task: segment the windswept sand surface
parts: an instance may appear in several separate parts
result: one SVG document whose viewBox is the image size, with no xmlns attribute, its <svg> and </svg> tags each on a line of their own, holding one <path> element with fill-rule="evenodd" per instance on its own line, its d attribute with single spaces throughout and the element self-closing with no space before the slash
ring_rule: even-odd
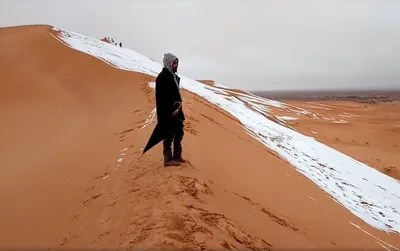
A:
<svg viewBox="0 0 400 251">
<path fill-rule="evenodd" d="M 1 109 L 2 125 L 1 136 L 0 213 L 0 247 L 64 247 L 68 248 L 81 247 L 112 248 L 183 247 L 197 249 L 232 249 L 241 248 L 271 250 L 283 248 L 373 248 L 379 250 L 400 250 L 400 234 L 378 230 L 353 214 L 290 164 L 245 131 L 240 121 L 231 114 L 196 94 L 183 90 L 185 112 L 187 119 L 185 126 L 184 155 L 191 162 L 180 167 L 162 167 L 161 145 L 156 146 L 140 159 L 138 158 L 154 126 L 154 91 L 149 84 L 155 79 L 150 75 L 117 69 L 92 56 L 70 48 L 61 42 L 62 38 L 48 26 L 27 26 L 0 29 Z M 128 53 L 127 49 L 113 46 L 120 54 Z M 268 116 L 284 124 L 288 121 L 278 119 L 273 114 Z M 314 129 L 321 135 L 324 125 Z"/>
</svg>

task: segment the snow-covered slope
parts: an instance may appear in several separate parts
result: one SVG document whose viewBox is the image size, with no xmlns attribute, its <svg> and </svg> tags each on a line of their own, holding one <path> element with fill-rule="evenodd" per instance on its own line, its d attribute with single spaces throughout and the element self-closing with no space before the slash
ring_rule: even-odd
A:
<svg viewBox="0 0 400 251">
<path fill-rule="evenodd" d="M 264 99 L 248 93 L 241 93 L 239 98 L 230 95 L 228 90 L 203 84 L 181 75 L 181 87 L 202 97 L 236 117 L 242 124 L 247 133 L 277 153 L 291 164 L 299 171 L 328 193 L 339 203 L 369 224 L 379 229 L 390 232 L 400 232 L 400 182 L 352 158 L 309 137 L 269 120 L 261 111 L 270 106 L 282 107 L 287 105 L 276 101 Z M 162 68 L 161 64 L 157 63 L 142 55 L 129 49 L 117 47 L 94 38 L 89 37 L 70 31 L 56 29 L 59 33 L 55 38 L 74 49 L 91 55 L 114 67 L 125 70 L 134 71 L 156 76 Z"/>
</svg>

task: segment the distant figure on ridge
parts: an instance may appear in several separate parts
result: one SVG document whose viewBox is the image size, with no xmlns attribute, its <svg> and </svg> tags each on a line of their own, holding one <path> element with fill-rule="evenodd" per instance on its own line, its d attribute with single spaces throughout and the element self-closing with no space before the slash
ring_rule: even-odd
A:
<svg viewBox="0 0 400 251">
<path fill-rule="evenodd" d="M 119 45 L 122 49 L 122 42 L 120 42 Z"/>
<path fill-rule="evenodd" d="M 172 120 L 169 127 L 170 135 L 169 137 L 163 140 L 163 144 L 164 166 L 177 166 L 187 161 L 182 158 L 182 148 L 181 144 L 184 134 L 184 127 L 183 122 L 185 118 L 182 107 L 182 100 L 179 87 L 180 81 L 180 77 L 176 74 L 178 67 L 179 60 L 176 56 L 170 53 L 164 54 L 163 63 L 164 67 L 157 77 L 156 80 L 155 93 L 156 103 L 157 119 L 158 121 L 167 116 L 173 115 L 176 119 Z M 171 146 L 173 142 L 173 152 L 172 154 Z M 176 102 L 180 103 L 179 107 L 176 106 Z"/>
</svg>

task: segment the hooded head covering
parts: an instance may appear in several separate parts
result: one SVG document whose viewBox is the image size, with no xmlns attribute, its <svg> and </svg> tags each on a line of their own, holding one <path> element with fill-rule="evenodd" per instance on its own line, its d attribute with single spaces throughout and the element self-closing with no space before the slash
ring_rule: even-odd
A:
<svg viewBox="0 0 400 251">
<path fill-rule="evenodd" d="M 164 67 L 170 70 L 171 72 L 172 70 L 172 64 L 177 57 L 171 53 L 166 53 L 165 55 L 164 53 L 163 63 Z"/>
</svg>

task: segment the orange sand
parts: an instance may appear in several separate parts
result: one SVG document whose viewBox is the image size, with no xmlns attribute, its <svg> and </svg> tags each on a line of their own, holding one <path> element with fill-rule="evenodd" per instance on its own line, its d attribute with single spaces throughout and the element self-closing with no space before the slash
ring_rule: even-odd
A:
<svg viewBox="0 0 400 251">
<path fill-rule="evenodd" d="M 77 247 L 115 248 L 180 247 L 210 249 L 259 248 L 270 250 L 282 248 L 370 248 L 385 250 L 375 239 L 350 224 L 354 223 L 378 238 L 394 246 L 400 247 L 400 235 L 386 233 L 373 229 L 332 200 L 309 180 L 246 134 L 237 122 L 203 99 L 184 90 L 186 120 L 183 156 L 191 161 L 184 166 L 164 168 L 162 164 L 161 144 L 152 149 L 139 160 L 140 150 L 146 142 L 155 124 L 140 129 L 154 107 L 154 93 L 146 83 L 154 79 L 145 75 L 115 69 L 95 58 L 68 48 L 50 36 L 48 26 L 26 26 L 0 29 L 1 79 L 1 152 L 2 167 L 0 177 L 0 247 L 34 248 Z"/>
</svg>

